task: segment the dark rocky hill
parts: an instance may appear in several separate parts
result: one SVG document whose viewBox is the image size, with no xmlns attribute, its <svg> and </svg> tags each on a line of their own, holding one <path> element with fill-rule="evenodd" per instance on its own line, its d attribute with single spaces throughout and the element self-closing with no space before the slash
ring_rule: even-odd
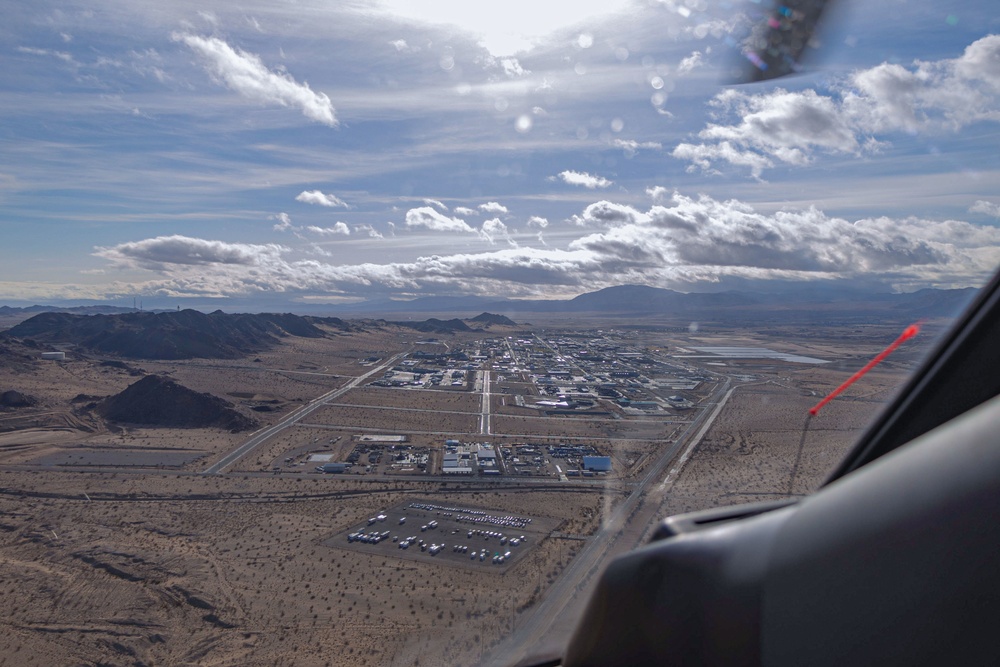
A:
<svg viewBox="0 0 1000 667">
<path fill-rule="evenodd" d="M 8 390 L 0 394 L 0 406 L 16 408 L 33 406 L 37 403 L 37 399 L 31 396 L 16 390 Z"/>
<path fill-rule="evenodd" d="M 427 320 L 418 322 L 405 321 L 392 323 L 399 326 L 414 329 L 421 332 L 428 333 L 452 333 L 460 331 L 465 332 L 474 331 L 464 321 L 456 318 L 444 321 L 436 318 L 431 318 Z"/>
<path fill-rule="evenodd" d="M 96 410 L 101 416 L 116 422 L 178 428 L 198 428 L 213 427 L 236 431 L 249 430 L 257 426 L 256 422 L 235 410 L 232 404 L 212 394 L 195 392 L 163 376 L 149 375 L 129 386 L 121 392 L 105 399 L 97 405 Z"/>
<path fill-rule="evenodd" d="M 192 309 L 157 313 L 137 312 L 113 315 L 83 315 L 49 312 L 39 314 L 6 331 L 3 335 L 46 342 L 68 342 L 94 352 L 136 359 L 237 358 L 271 348 L 286 336 L 318 338 L 326 334 L 303 317 L 289 314 L 226 314 L 219 310 L 208 315 Z"/>
<path fill-rule="evenodd" d="M 490 325 L 517 326 L 517 323 L 505 316 L 485 312 L 467 321 L 488 326 Z"/>
<path fill-rule="evenodd" d="M 37 366 L 40 354 L 38 346 L 31 341 L 20 341 L 12 339 L 5 340 L 0 336 L 0 369 L 8 370 L 16 373 L 29 372 Z"/>
</svg>

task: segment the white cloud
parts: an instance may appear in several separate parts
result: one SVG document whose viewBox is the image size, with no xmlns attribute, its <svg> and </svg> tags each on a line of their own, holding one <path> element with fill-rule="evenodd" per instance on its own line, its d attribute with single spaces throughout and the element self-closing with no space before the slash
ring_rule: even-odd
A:
<svg viewBox="0 0 1000 667">
<path fill-rule="evenodd" d="M 713 172 L 712 166 L 714 162 L 724 161 L 737 166 L 746 166 L 750 168 L 752 175 L 756 178 L 760 177 L 763 169 L 772 167 L 774 163 L 764 155 L 748 150 L 739 150 L 728 142 L 722 142 L 718 144 L 701 144 L 697 145 L 685 143 L 679 144 L 670 155 L 676 158 L 689 161 L 693 164 L 687 171 L 692 171 L 696 166 L 707 172 Z"/>
<path fill-rule="evenodd" d="M 454 213 L 458 215 L 469 216 L 477 215 L 478 214 L 477 210 L 467 207 L 462 206 L 454 207 Z"/>
<path fill-rule="evenodd" d="M 851 125 L 831 98 L 821 96 L 811 89 L 794 94 L 781 89 L 761 95 L 749 95 L 730 89 L 716 96 L 716 104 L 727 110 L 736 109 L 742 117 L 742 122 L 736 126 L 710 125 L 698 135 L 702 138 L 750 148 L 792 164 L 806 164 L 813 146 L 837 152 L 858 153 L 859 145 Z"/>
<path fill-rule="evenodd" d="M 684 26 L 684 32 L 697 38 L 702 39 L 711 36 L 717 39 L 723 38 L 737 30 L 746 22 L 745 16 L 740 14 L 735 14 L 730 20 L 714 19 L 691 25 Z M 677 9 L 686 9 L 686 7 L 680 7 Z"/>
<path fill-rule="evenodd" d="M 543 229 L 549 225 L 549 221 L 545 217 L 537 216 L 531 216 L 526 223 L 530 227 L 537 227 Z"/>
<path fill-rule="evenodd" d="M 614 183 L 604 177 L 588 174 L 590 173 L 566 170 L 558 174 L 559 178 L 569 185 L 576 185 L 591 189 L 608 187 Z"/>
<path fill-rule="evenodd" d="M 233 295 L 259 291 L 340 291 L 348 293 L 453 290 L 493 295 L 550 295 L 628 283 L 681 287 L 695 282 L 720 281 L 727 278 L 821 280 L 841 278 L 907 286 L 960 285 L 981 282 L 1000 261 L 1000 228 L 960 221 L 913 218 L 864 218 L 852 221 L 827 215 L 815 208 L 763 213 L 739 200 L 720 201 L 707 196 L 691 197 L 674 192 L 665 205 L 656 204 L 645 211 L 606 200 L 587 206 L 577 218 L 600 229 L 575 238 L 563 247 L 515 247 L 505 224 L 497 218 L 486 221 L 477 233 L 492 244 L 504 239 L 512 246 L 488 252 L 425 256 L 403 262 L 347 264 L 320 259 L 326 250 L 296 260 L 286 246 L 231 243 L 176 236 L 155 238 L 99 249 L 94 253 L 119 267 L 150 270 L 159 277 L 141 288 L 165 294 Z M 430 207 L 418 215 L 442 215 Z"/>
<path fill-rule="evenodd" d="M 674 192 L 662 186 L 653 186 L 651 187 L 647 187 L 645 191 L 648 196 L 655 202 L 661 202 L 667 194 Z"/>
<path fill-rule="evenodd" d="M 969 208 L 969 212 L 982 213 L 994 217 L 1000 218 L 1000 204 L 995 203 L 983 200 L 978 200 Z"/>
<path fill-rule="evenodd" d="M 260 245 L 207 240 L 177 235 L 158 237 L 141 241 L 120 244 L 111 248 L 98 248 L 94 255 L 119 263 L 148 268 L 159 268 L 165 265 L 178 265 L 199 266 L 220 264 L 225 265 L 258 266 L 267 265 L 289 249 L 275 243 Z"/>
<path fill-rule="evenodd" d="M 409 47 L 405 39 L 399 39 L 388 42 L 395 48 L 397 52 L 408 51 Z"/>
<path fill-rule="evenodd" d="M 506 214 L 509 212 L 507 208 L 500 203 L 491 201 L 478 206 L 479 210 L 487 214 L 495 215 L 502 214 Z"/>
<path fill-rule="evenodd" d="M 230 89 L 247 98 L 262 102 L 297 107 L 308 118 L 335 128 L 338 124 L 334 108 L 327 94 L 312 91 L 308 84 L 295 81 L 288 73 L 269 70 L 258 56 L 232 47 L 224 41 L 215 37 L 204 37 L 183 33 L 173 33 L 172 38 L 185 44 L 202 58 L 210 74 Z"/>
<path fill-rule="evenodd" d="M 753 177 L 759 177 L 764 169 L 774 167 L 775 161 L 797 166 L 810 163 L 818 152 L 858 155 L 885 147 L 875 134 L 956 131 L 971 123 L 1000 121 L 1000 65 L 1000 35 L 989 35 L 969 45 L 961 57 L 930 62 L 917 61 L 908 67 L 890 62 L 856 72 L 835 86 L 835 94 L 823 95 L 811 89 L 793 93 L 780 89 L 754 95 L 733 88 L 718 94 L 711 102 L 725 118 L 736 122 L 708 124 L 697 136 L 703 143 L 680 143 L 671 154 L 711 173 L 720 162 L 750 168 Z"/>
<path fill-rule="evenodd" d="M 516 243 L 510 236 L 508 228 L 498 217 L 484 222 L 479 232 L 480 236 L 486 240 L 491 244 L 495 244 L 497 239 L 501 239 L 505 240 L 511 245 L 516 246 Z"/>
<path fill-rule="evenodd" d="M 662 150 L 662 144 L 654 141 L 644 142 L 639 142 L 635 140 L 616 139 L 612 141 L 614 146 L 622 149 L 626 156 L 633 157 L 638 153 L 640 149 L 657 150 Z"/>
<path fill-rule="evenodd" d="M 505 75 L 511 78 L 523 76 L 530 73 L 530 71 L 523 68 L 517 59 L 513 57 L 507 57 L 499 59 L 499 64 Z"/>
<path fill-rule="evenodd" d="M 326 207 L 337 207 L 348 208 L 348 205 L 338 197 L 332 194 L 325 194 L 318 190 L 304 191 L 297 195 L 295 199 L 300 202 L 310 204 L 318 205 Z"/>
<path fill-rule="evenodd" d="M 74 67 L 81 67 L 81 63 L 77 62 L 71 54 L 67 52 L 30 47 L 20 46 L 16 49 L 22 53 L 41 56 L 52 57 L 56 58 Z"/>
<path fill-rule="evenodd" d="M 631 225 L 648 221 L 648 215 L 642 213 L 633 207 L 604 200 L 588 205 L 581 214 L 572 216 L 571 221 L 580 226 L 598 225 L 603 226 L 612 226 Z"/>
<path fill-rule="evenodd" d="M 290 216 L 286 213 L 282 212 L 276 215 L 271 219 L 278 219 L 277 223 L 273 225 L 273 230 L 282 232 L 294 229 Z"/>
<path fill-rule="evenodd" d="M 405 217 L 405 224 L 409 227 L 423 227 L 435 231 L 455 231 L 474 234 L 476 230 L 471 227 L 463 220 L 446 216 L 431 207 L 420 207 L 408 210 Z"/>
<path fill-rule="evenodd" d="M 350 229 L 346 223 L 338 221 L 331 227 L 324 228 L 316 226 L 309 226 L 305 228 L 311 232 L 322 235 L 350 235 Z"/>
<path fill-rule="evenodd" d="M 355 225 L 354 230 L 356 233 L 365 234 L 371 238 L 376 238 L 380 239 L 384 238 L 383 234 L 377 231 L 373 226 L 365 224 Z M 395 226 L 390 221 L 390 226 Z"/>
<path fill-rule="evenodd" d="M 435 206 L 443 211 L 448 212 L 448 207 L 444 203 L 438 200 L 427 198 L 423 199 L 423 203 L 431 206 Z"/>
<path fill-rule="evenodd" d="M 703 59 L 703 54 L 699 51 L 694 51 L 689 56 L 682 59 L 678 66 L 677 71 L 679 75 L 685 75 L 704 64 Z"/>
<path fill-rule="evenodd" d="M 972 43 L 955 63 L 955 72 L 958 77 L 968 81 L 979 81 L 985 84 L 995 91 L 1000 91 L 1000 35 L 989 35 Z"/>
<path fill-rule="evenodd" d="M 262 26 L 258 20 L 253 16 L 245 16 L 244 19 L 248 25 L 249 25 L 257 32 L 262 34 L 265 32 Z"/>
</svg>

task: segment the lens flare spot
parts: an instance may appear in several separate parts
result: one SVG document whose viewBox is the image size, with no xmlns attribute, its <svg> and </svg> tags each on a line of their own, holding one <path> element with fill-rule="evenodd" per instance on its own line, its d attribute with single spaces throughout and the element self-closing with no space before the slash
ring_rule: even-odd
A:
<svg viewBox="0 0 1000 667">
<path fill-rule="evenodd" d="M 526 133 L 530 131 L 533 125 L 533 120 L 530 115 L 522 114 L 515 120 L 515 128 L 518 133 Z"/>
</svg>

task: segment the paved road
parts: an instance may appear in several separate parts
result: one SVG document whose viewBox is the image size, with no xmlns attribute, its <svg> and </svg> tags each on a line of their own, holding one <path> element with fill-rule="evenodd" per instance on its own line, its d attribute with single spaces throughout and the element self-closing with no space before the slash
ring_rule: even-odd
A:
<svg viewBox="0 0 1000 667">
<path fill-rule="evenodd" d="M 664 449 L 640 483 L 612 513 L 605 523 L 580 551 L 546 593 L 542 601 L 526 616 L 520 620 L 514 632 L 493 651 L 483 664 L 500 667 L 516 664 L 531 654 L 544 639 L 551 640 L 556 634 L 552 629 L 558 622 L 565 626 L 568 619 L 564 614 L 571 603 L 583 602 L 577 596 L 589 595 L 593 576 L 603 570 L 604 562 L 616 553 L 615 547 L 625 532 L 633 518 L 640 519 L 648 513 L 640 511 L 645 503 L 649 512 L 659 507 L 660 498 L 651 499 L 649 503 L 644 502 L 653 483 L 661 481 L 668 466 L 682 448 L 692 442 L 691 437 L 700 426 L 696 438 L 701 438 L 721 411 L 720 405 L 724 403 L 730 384 L 729 379 L 713 393 L 713 402 L 717 404 L 714 410 L 706 409 L 692 422 L 679 439 Z M 582 612 L 582 605 L 575 604 L 575 615 Z M 635 545 L 624 545 L 629 548 Z"/>
<path fill-rule="evenodd" d="M 456 436 L 456 431 L 433 431 L 410 429 L 388 429 L 384 427 L 363 427 L 355 425 L 348 426 L 312 423 L 298 423 L 301 427 L 331 430 L 350 430 L 360 432 L 371 432 L 383 434 L 391 434 L 430 435 L 452 438 Z M 494 438 L 506 438 L 518 441 L 528 439 L 552 441 L 550 440 L 566 441 L 568 437 L 563 434 L 555 434 L 551 433 L 525 433 L 491 434 Z M 604 442 L 622 441 L 644 443 L 663 443 L 663 438 L 637 438 L 625 436 L 619 437 L 595 436 L 574 436 L 571 440 L 588 440 L 592 439 Z"/>
<path fill-rule="evenodd" d="M 491 409 L 490 388 L 490 371 L 485 370 L 480 372 L 482 373 L 482 396 L 481 419 L 481 435 L 491 435 L 490 413 Z"/>
<path fill-rule="evenodd" d="M 295 424 L 310 414 L 324 406 L 330 401 L 356 387 L 369 377 L 382 371 L 386 368 L 394 365 L 407 353 L 400 353 L 364 374 L 353 379 L 344 386 L 326 393 L 308 404 L 295 411 L 278 423 L 255 433 L 251 438 L 205 470 L 203 474 L 219 474 L 238 460 L 251 452 L 266 441 L 286 428 Z"/>
</svg>

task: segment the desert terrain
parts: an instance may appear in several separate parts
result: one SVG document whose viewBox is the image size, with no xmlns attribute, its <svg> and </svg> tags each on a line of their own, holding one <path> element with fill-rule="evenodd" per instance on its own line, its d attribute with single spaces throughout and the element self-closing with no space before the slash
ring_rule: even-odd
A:
<svg viewBox="0 0 1000 667">
<path fill-rule="evenodd" d="M 721 505 L 798 496 L 816 488 L 905 378 L 928 345 L 934 331 L 899 352 L 824 408 L 801 437 L 807 410 L 898 335 L 895 325 L 771 329 L 669 326 L 635 328 L 601 322 L 601 330 L 579 323 L 427 335 L 383 322 L 318 338 L 291 337 L 238 359 L 124 360 L 68 347 L 65 361 L 40 360 L 41 347 L 9 338 L 0 352 L 0 392 L 16 391 L 27 404 L 0 408 L 0 586 L 5 604 L 0 616 L 0 665 L 389 665 L 476 664 L 494 659 L 505 637 L 537 625 L 539 610 L 578 609 L 591 576 L 576 570 L 636 546 L 661 516 Z M 210 394 L 255 423 L 246 430 L 132 423 L 103 418 L 102 403 L 147 375 L 164 376 L 200 395 Z M 487 534 L 466 536 L 474 517 L 518 517 L 524 543 L 511 549 Z M 460 548 L 471 544 L 496 556 L 511 551 L 507 563 L 471 559 Z M 397 546 L 409 536 L 445 546 L 441 554 Z M 346 537 L 380 528 L 386 537 L 372 545 Z M 766 356 L 722 356 L 721 348 L 773 351 Z M 335 473 L 321 473 L 324 464 L 341 465 Z M 570 578 L 584 593 L 568 595 Z M 439 528 L 419 530 L 429 520 L 441 521 Z M 619 526 L 616 512 L 632 518 Z M 813 361 L 788 361 L 784 353 Z"/>
</svg>

